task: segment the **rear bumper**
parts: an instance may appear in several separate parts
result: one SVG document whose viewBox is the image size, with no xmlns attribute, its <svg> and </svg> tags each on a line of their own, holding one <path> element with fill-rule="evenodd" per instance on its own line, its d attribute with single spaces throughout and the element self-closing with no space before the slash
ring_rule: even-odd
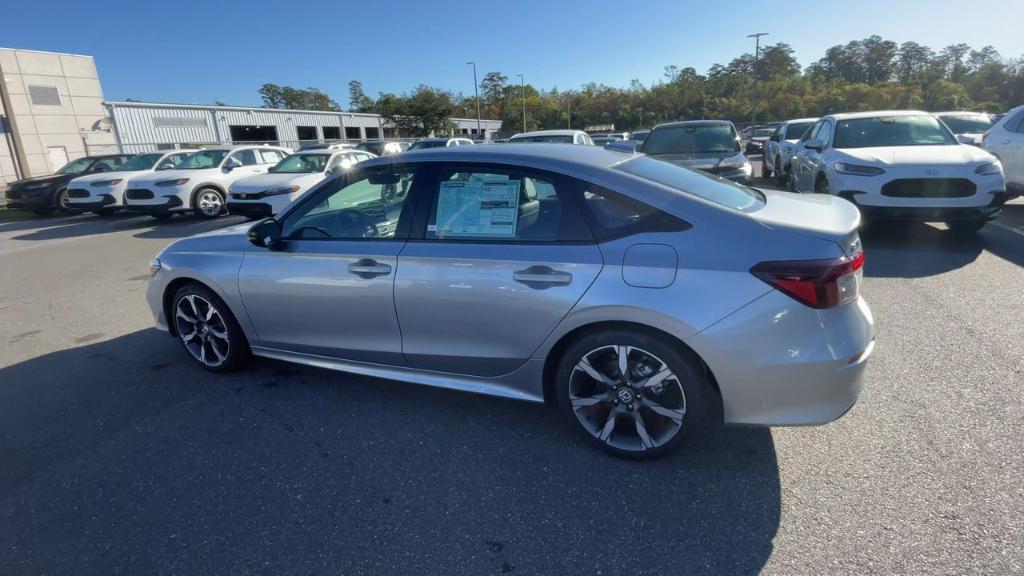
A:
<svg viewBox="0 0 1024 576">
<path fill-rule="evenodd" d="M 867 361 L 874 350 L 874 325 L 870 310 L 862 298 L 851 304 L 828 310 L 813 310 L 774 290 L 686 341 L 706 362 L 714 375 L 721 392 L 725 424 L 769 426 L 796 426 L 825 424 L 841 417 L 855 404 L 864 386 L 863 379 Z"/>
<path fill-rule="evenodd" d="M 975 220 L 993 220 L 998 217 L 1004 204 L 1018 195 L 1011 192 L 993 192 L 989 203 L 981 206 L 967 207 L 958 206 L 950 207 L 915 207 L 873 206 L 860 203 L 856 192 L 844 191 L 838 195 L 851 202 L 857 206 L 865 220 L 879 220 L 928 221 Z"/>
</svg>

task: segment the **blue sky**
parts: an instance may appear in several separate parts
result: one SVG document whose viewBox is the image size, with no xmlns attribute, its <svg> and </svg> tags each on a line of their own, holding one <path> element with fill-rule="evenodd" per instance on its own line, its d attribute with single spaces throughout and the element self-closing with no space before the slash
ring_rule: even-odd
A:
<svg viewBox="0 0 1024 576">
<path fill-rule="evenodd" d="M 913 40 L 936 49 L 960 41 L 977 48 L 991 43 L 1007 58 L 1024 55 L 1020 0 L 926 1 L 877 0 L 675 1 L 606 0 L 438 1 L 377 0 L 316 2 L 186 0 L 117 2 L 61 0 L 51 3 L 10 0 L 3 11 L 0 46 L 94 55 L 107 98 L 189 103 L 259 104 L 257 89 L 264 82 L 321 88 L 347 107 L 347 81 L 358 78 L 372 97 L 380 91 L 404 92 L 421 83 L 471 95 L 473 88 L 472 71 L 465 61 L 477 60 L 479 75 L 496 69 L 511 77 L 522 72 L 529 83 L 542 88 L 576 88 L 589 81 L 624 87 L 634 78 L 648 84 L 660 78 L 665 65 L 692 66 L 701 71 L 754 48 L 749 32 L 769 32 L 766 42 L 788 42 L 803 66 L 815 61 L 831 45 L 876 34 L 898 42 Z M 766 6 L 787 6 L 786 16 L 764 13 Z"/>
</svg>

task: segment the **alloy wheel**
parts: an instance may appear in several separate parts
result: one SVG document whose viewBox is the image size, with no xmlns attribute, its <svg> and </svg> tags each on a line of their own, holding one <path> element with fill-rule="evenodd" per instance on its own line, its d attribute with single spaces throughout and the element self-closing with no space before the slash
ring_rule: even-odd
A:
<svg viewBox="0 0 1024 576">
<path fill-rule="evenodd" d="M 227 360 L 230 349 L 230 343 L 227 326 L 222 315 L 211 302 L 197 294 L 187 294 L 178 300 L 175 312 L 175 321 L 178 335 L 187 349 L 198 361 L 211 368 L 219 367 Z"/>
<path fill-rule="evenodd" d="M 223 209 L 223 201 L 220 194 L 212 190 L 206 190 L 201 193 L 198 199 L 197 204 L 204 216 L 213 217 L 220 215 Z"/>
<path fill-rule="evenodd" d="M 652 353 L 637 347 L 625 345 L 607 345 L 595 349 L 582 356 L 573 369 L 569 384 L 569 393 L 572 409 L 581 424 L 592 436 L 614 448 L 627 451 L 642 452 L 664 445 L 677 435 L 682 427 L 686 409 L 686 398 L 679 379 L 668 365 Z"/>
</svg>

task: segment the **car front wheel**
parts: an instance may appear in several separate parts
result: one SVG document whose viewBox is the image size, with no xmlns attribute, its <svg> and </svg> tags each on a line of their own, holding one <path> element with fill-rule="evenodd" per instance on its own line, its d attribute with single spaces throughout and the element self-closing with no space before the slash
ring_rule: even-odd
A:
<svg viewBox="0 0 1024 576">
<path fill-rule="evenodd" d="M 709 426 L 712 389 L 698 360 L 666 344 L 659 338 L 640 332 L 614 330 L 590 334 L 571 344 L 560 361 L 557 373 L 556 392 L 559 406 L 574 428 L 595 445 L 616 456 L 637 459 L 658 458 L 679 449 L 686 440 Z"/>
<path fill-rule="evenodd" d="M 210 219 L 218 217 L 224 212 L 225 206 L 224 196 L 218 190 L 211 188 L 205 188 L 198 191 L 195 198 L 193 208 L 197 216 Z"/>
<path fill-rule="evenodd" d="M 173 298 L 170 321 L 174 323 L 174 328 L 179 340 L 190 355 L 205 369 L 218 372 L 227 371 L 238 367 L 249 355 L 249 348 L 243 332 L 226 304 L 210 290 L 197 284 L 187 284 L 177 291 Z"/>
<path fill-rule="evenodd" d="M 70 214 L 74 212 L 69 201 L 67 189 L 65 188 L 58 191 L 56 195 L 56 206 L 61 213 Z"/>
</svg>

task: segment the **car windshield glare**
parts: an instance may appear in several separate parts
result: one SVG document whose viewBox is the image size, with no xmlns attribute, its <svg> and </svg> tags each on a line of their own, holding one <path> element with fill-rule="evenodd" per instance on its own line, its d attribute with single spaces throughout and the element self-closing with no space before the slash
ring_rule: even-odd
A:
<svg viewBox="0 0 1024 576">
<path fill-rule="evenodd" d="M 67 164 L 59 170 L 57 172 L 58 174 L 67 175 L 79 174 L 85 171 L 92 164 L 94 160 L 89 158 L 80 158 L 82 159 L 75 160 Z"/>
<path fill-rule="evenodd" d="M 270 172 L 277 173 L 310 173 L 323 172 L 330 157 L 330 154 L 294 154 L 285 158 L 272 168 Z"/>
<path fill-rule="evenodd" d="M 967 115 L 951 115 L 942 117 L 942 120 L 951 131 L 955 134 L 973 134 L 984 133 L 992 127 L 993 123 L 988 115 L 981 114 L 971 114 Z"/>
<path fill-rule="evenodd" d="M 572 143 L 574 138 L 570 135 L 536 135 L 532 136 L 525 136 L 513 137 L 509 142 L 516 143 Z"/>
<path fill-rule="evenodd" d="M 834 138 L 833 146 L 838 149 L 904 146 L 946 145 L 956 145 L 957 141 L 947 128 L 931 115 L 902 115 L 846 119 L 838 121 Z"/>
<path fill-rule="evenodd" d="M 799 140 L 803 135 L 814 123 L 812 122 L 802 122 L 800 123 L 792 123 L 787 125 L 784 139 L 791 140 Z"/>
<path fill-rule="evenodd" d="M 161 153 L 155 154 L 141 154 L 134 156 L 117 169 L 123 171 L 139 171 L 152 169 L 157 162 L 165 155 Z"/>
<path fill-rule="evenodd" d="M 703 125 L 685 125 L 669 126 L 655 129 L 648 134 L 643 145 L 643 152 L 647 154 L 684 154 L 707 153 L 740 152 L 740 147 L 732 126 L 727 124 L 707 124 Z"/>
<path fill-rule="evenodd" d="M 178 167 L 178 169 L 195 169 L 214 168 L 220 165 L 228 151 L 224 150 L 203 150 L 193 154 L 183 161 Z"/>
<path fill-rule="evenodd" d="M 730 208 L 746 212 L 756 211 L 764 206 L 765 201 L 763 196 L 755 190 L 699 171 L 690 170 L 671 163 L 646 156 L 639 156 L 615 166 L 617 170 L 712 202 Z M 654 131 L 651 136 L 658 133 Z"/>
</svg>

